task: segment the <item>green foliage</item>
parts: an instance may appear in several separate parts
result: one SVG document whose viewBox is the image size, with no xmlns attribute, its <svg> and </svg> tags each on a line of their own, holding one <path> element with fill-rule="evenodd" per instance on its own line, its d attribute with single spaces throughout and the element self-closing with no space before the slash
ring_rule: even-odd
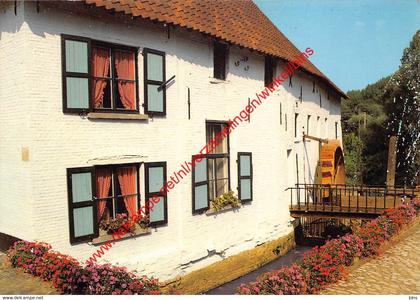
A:
<svg viewBox="0 0 420 300">
<path fill-rule="evenodd" d="M 359 183 L 383 185 L 386 179 L 388 148 L 389 135 L 398 135 L 397 157 L 396 184 L 404 184 L 411 185 L 419 174 L 420 166 L 420 107 L 419 103 L 420 87 L 420 30 L 415 35 L 409 47 L 404 52 L 399 70 L 391 76 L 384 78 L 362 90 L 356 90 L 347 92 L 350 99 L 342 101 L 342 116 L 344 137 L 343 141 L 345 154 L 348 183 L 361 184 Z"/>
<path fill-rule="evenodd" d="M 229 191 L 212 200 L 212 207 L 217 211 L 218 211 L 227 206 L 230 205 L 233 207 L 239 207 L 240 205 L 240 200 L 235 195 L 233 191 Z"/>
<path fill-rule="evenodd" d="M 362 175 L 360 171 L 362 168 L 363 163 L 362 156 L 363 149 L 364 145 L 362 140 L 354 133 L 351 133 L 344 135 L 343 140 L 344 146 L 346 150 L 345 160 L 346 172 L 346 183 L 353 185 L 358 185 L 362 183 L 361 176 Z"/>
</svg>

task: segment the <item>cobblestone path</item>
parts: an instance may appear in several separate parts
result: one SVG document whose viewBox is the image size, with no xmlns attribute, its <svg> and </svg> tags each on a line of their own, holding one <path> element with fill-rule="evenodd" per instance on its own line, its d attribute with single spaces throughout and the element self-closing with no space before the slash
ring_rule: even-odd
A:
<svg viewBox="0 0 420 300">
<path fill-rule="evenodd" d="M 8 266 L 6 264 L 7 256 L 2 252 L 0 252 L 0 294 L 7 295 L 49 295 L 58 294 L 60 293 L 49 284 L 50 283 L 45 282 L 38 278 L 28 274 L 22 272 Z"/>
<path fill-rule="evenodd" d="M 396 294 L 419 295 L 420 291 L 420 222 L 406 232 L 398 243 L 392 246 L 383 254 L 378 258 L 370 260 L 353 270 L 351 270 L 347 280 L 343 280 L 325 290 L 322 294 L 334 294 L 338 295 L 353 294 Z"/>
</svg>

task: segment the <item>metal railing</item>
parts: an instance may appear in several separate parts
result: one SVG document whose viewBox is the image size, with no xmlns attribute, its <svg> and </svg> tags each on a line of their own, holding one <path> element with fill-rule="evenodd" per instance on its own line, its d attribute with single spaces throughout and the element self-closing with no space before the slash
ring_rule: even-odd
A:
<svg viewBox="0 0 420 300">
<path fill-rule="evenodd" d="M 332 184 L 328 185 L 316 184 L 296 184 L 295 187 L 291 187 L 285 190 L 290 192 L 290 210 L 301 211 L 355 212 L 360 213 L 380 213 L 385 209 L 398 206 L 409 198 L 413 198 L 420 193 L 420 187 L 374 186 L 359 186 L 340 184 Z"/>
</svg>

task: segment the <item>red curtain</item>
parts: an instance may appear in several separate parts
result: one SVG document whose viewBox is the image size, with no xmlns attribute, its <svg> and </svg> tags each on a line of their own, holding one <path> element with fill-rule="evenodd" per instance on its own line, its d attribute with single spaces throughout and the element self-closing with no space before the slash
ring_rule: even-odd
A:
<svg viewBox="0 0 420 300">
<path fill-rule="evenodd" d="M 122 194 L 123 195 L 136 194 L 137 192 L 136 188 L 137 184 L 137 171 L 136 167 L 125 167 L 118 169 L 118 179 L 120 186 Z M 130 217 L 136 214 L 136 204 L 137 196 L 125 196 L 124 201 L 126 208 Z"/>
<path fill-rule="evenodd" d="M 121 101 L 125 109 L 136 110 L 135 91 L 135 86 L 134 82 L 130 82 L 125 80 L 135 80 L 135 63 L 134 54 L 129 52 L 115 51 L 115 65 L 118 78 L 118 89 Z"/>
<path fill-rule="evenodd" d="M 104 198 L 109 196 L 109 191 L 111 183 L 111 171 L 108 169 L 98 169 L 96 172 L 96 197 L 99 198 Z M 106 205 L 106 200 L 99 200 L 98 203 L 98 221 L 99 223 L 104 212 Z"/>
<path fill-rule="evenodd" d="M 107 49 L 93 47 L 92 50 L 92 71 L 94 77 L 109 77 L 109 67 L 110 63 L 109 52 Z M 104 94 L 104 90 L 107 84 L 107 80 L 99 79 L 94 79 L 93 86 L 93 99 L 94 107 L 97 108 L 102 107 L 103 103 Z"/>
</svg>

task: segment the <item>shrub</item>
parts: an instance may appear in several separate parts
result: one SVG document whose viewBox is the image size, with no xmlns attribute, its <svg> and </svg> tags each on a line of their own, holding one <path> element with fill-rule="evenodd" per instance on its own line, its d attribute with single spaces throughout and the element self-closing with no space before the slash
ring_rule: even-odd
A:
<svg viewBox="0 0 420 300">
<path fill-rule="evenodd" d="M 77 282 L 77 278 L 75 278 L 74 274 L 81 269 L 79 262 L 71 256 L 65 255 L 58 252 L 47 252 L 39 261 L 36 267 L 36 275 L 41 277 L 44 281 L 52 281 L 55 287 L 63 293 L 66 294 L 70 294 L 78 290 Z"/>
<path fill-rule="evenodd" d="M 308 273 L 296 264 L 290 267 L 284 267 L 279 270 L 265 273 L 258 277 L 256 282 L 250 283 L 249 285 L 241 284 L 237 291 L 242 295 L 268 295 L 272 294 L 279 295 L 293 295 L 306 294 L 307 288 Z"/>
<path fill-rule="evenodd" d="M 295 294 L 315 293 L 327 285 L 337 281 L 346 274 L 345 266 L 349 266 L 353 263 L 354 259 L 363 256 L 368 256 L 377 255 L 381 245 L 404 226 L 414 219 L 420 210 L 420 199 L 415 199 L 407 204 L 402 205 L 394 209 L 388 209 L 379 217 L 363 226 L 354 234 L 348 234 L 340 238 L 331 240 L 321 247 L 315 247 L 305 254 L 302 260 L 290 268 L 284 267 L 279 270 L 263 274 L 255 282 L 247 284 L 241 284 L 238 290 L 239 294 L 253 295 L 266 294 Z"/>
<path fill-rule="evenodd" d="M 36 266 L 40 261 L 44 255 L 44 254 L 48 252 L 51 247 L 49 244 L 38 242 L 19 241 L 14 243 L 12 247 L 8 250 L 7 255 L 10 262 L 13 267 L 18 268 L 22 268 L 24 271 L 33 275 L 36 275 Z"/>
<path fill-rule="evenodd" d="M 102 295 L 114 294 L 117 295 L 124 294 L 128 295 L 139 294 L 160 294 L 158 280 L 146 276 L 138 277 L 134 272 L 129 272 L 123 267 L 113 266 L 109 264 L 101 265 L 90 265 L 83 268 L 78 261 L 72 257 L 58 252 L 50 251 L 51 247 L 49 244 L 34 242 L 20 241 L 15 243 L 8 251 L 8 257 L 12 266 L 17 268 L 21 268 L 26 272 L 39 277 L 46 281 L 51 281 L 55 287 L 63 294 L 79 294 Z"/>
<path fill-rule="evenodd" d="M 105 264 L 103 265 L 90 265 L 84 268 L 81 273 L 76 276 L 78 279 L 78 284 L 84 292 L 84 294 L 93 295 L 122 295 L 145 294 L 159 294 L 158 281 L 155 279 L 150 279 L 145 276 L 139 278 L 132 272 L 128 272 L 125 267 L 113 266 L 109 264 Z"/>
<path fill-rule="evenodd" d="M 227 206 L 230 205 L 233 207 L 239 207 L 240 205 L 240 200 L 235 195 L 233 191 L 229 191 L 229 192 L 223 194 L 216 198 L 211 201 L 212 203 L 212 207 L 217 211 L 221 210 L 222 208 Z"/>
</svg>

